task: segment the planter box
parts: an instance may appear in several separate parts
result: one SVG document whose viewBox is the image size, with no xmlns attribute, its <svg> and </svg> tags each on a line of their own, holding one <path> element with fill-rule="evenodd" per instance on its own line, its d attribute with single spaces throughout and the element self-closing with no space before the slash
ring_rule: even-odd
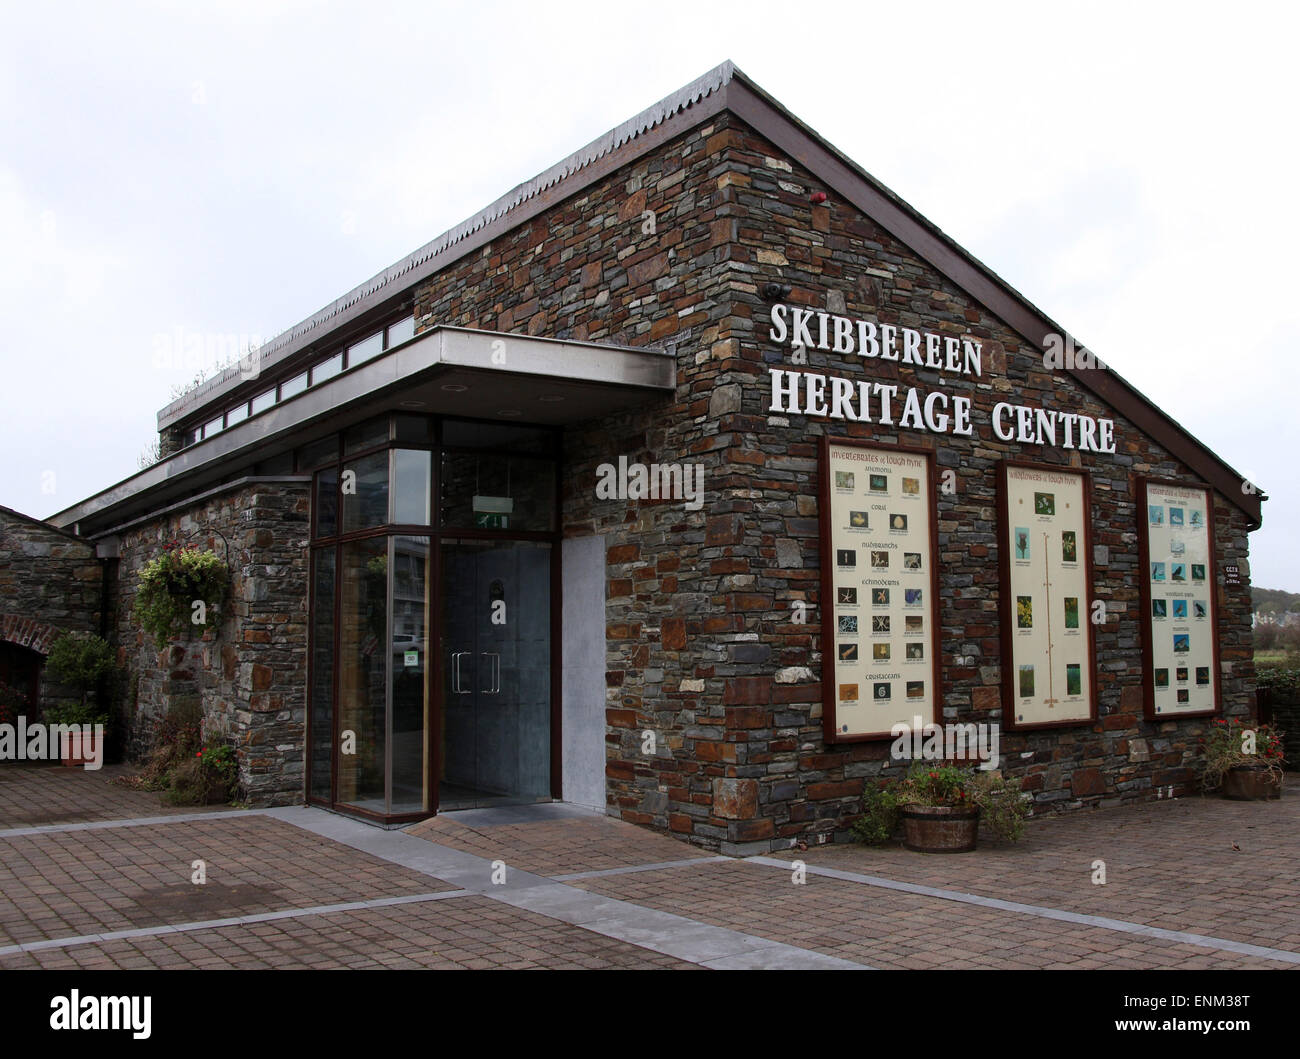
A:
<svg viewBox="0 0 1300 1059">
<path fill-rule="evenodd" d="M 953 853 L 973 851 L 977 845 L 979 810 L 950 807 L 907 806 L 899 811 L 904 824 L 904 847 L 910 850 L 928 853 Z"/>
<path fill-rule="evenodd" d="M 1223 797 L 1234 800 L 1260 800 L 1281 798 L 1281 775 L 1266 768 L 1251 766 L 1237 766 L 1227 771 L 1223 776 L 1222 787 Z"/>
</svg>

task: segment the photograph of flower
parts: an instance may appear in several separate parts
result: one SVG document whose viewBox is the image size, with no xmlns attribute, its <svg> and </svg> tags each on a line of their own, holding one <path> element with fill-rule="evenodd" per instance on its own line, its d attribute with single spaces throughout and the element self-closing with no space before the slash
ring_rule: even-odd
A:
<svg viewBox="0 0 1300 1059">
<path fill-rule="evenodd" d="M 1034 510 L 1036 515 L 1043 516 L 1052 516 L 1056 514 L 1055 503 L 1055 496 L 1053 493 L 1035 492 L 1034 497 Z"/>
<path fill-rule="evenodd" d="M 1029 629 L 1033 627 L 1032 614 L 1032 596 L 1017 596 L 1016 605 L 1016 615 L 1017 629 Z"/>
<path fill-rule="evenodd" d="M 1064 621 L 1066 629 L 1075 629 L 1079 628 L 1079 612 L 1078 597 L 1068 596 L 1064 598 Z"/>
<path fill-rule="evenodd" d="M 1069 563 L 1077 562 L 1077 546 L 1076 531 L 1062 531 L 1062 561 Z"/>
<path fill-rule="evenodd" d="M 1018 688 L 1020 697 L 1032 697 L 1035 693 L 1035 684 L 1034 665 L 1022 665 L 1019 667 Z"/>
<path fill-rule="evenodd" d="M 1015 558 L 1018 560 L 1028 560 L 1030 557 L 1030 541 L 1028 529 L 1023 527 L 1017 527 L 1014 534 L 1015 542 Z"/>
</svg>

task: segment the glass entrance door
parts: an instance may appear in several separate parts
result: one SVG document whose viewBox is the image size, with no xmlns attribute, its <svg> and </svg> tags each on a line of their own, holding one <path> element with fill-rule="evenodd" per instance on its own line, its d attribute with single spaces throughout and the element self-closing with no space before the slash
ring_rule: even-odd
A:
<svg viewBox="0 0 1300 1059">
<path fill-rule="evenodd" d="M 441 662 L 442 706 L 439 746 L 439 810 L 542 801 L 550 798 L 551 741 L 550 736 L 550 544 L 530 541 L 446 540 L 442 541 Z"/>
</svg>

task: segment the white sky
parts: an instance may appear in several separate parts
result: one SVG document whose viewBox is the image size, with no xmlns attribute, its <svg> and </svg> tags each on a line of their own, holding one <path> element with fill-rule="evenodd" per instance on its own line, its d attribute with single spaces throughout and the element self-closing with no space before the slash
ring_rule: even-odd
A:
<svg viewBox="0 0 1300 1059">
<path fill-rule="evenodd" d="M 1251 545 L 1254 584 L 1300 591 L 1295 463 L 1300 300 L 1298 296 L 1296 17 L 1283 5 L 813 4 L 637 5 L 248 2 L 27 4 L 3 0 L 0 72 L 0 360 L 4 369 L 0 503 L 43 518 L 133 473 L 171 388 L 194 374 L 183 363 L 160 367 L 157 352 L 175 333 L 270 338 L 476 211 L 510 188 L 727 59 L 999 274 L 1233 466 L 1272 494 Z"/>
</svg>

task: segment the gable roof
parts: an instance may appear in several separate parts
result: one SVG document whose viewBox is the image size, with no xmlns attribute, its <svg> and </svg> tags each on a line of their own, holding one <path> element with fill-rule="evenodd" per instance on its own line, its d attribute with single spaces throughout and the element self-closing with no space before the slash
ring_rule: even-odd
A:
<svg viewBox="0 0 1300 1059">
<path fill-rule="evenodd" d="M 1045 349 L 1048 336 L 1070 337 L 1068 332 L 886 187 L 783 107 L 728 61 L 597 139 L 525 183 L 260 348 L 260 375 L 304 354 L 310 346 L 363 315 L 400 304 L 419 283 L 668 140 L 722 112 L 729 111 L 810 172 L 1039 349 Z M 1058 368 L 1133 423 L 1245 513 L 1254 529 L 1261 523 L 1262 492 L 1246 490 L 1246 479 L 1109 367 L 1105 369 Z M 161 410 L 158 417 L 160 430 L 227 396 L 242 380 L 234 366 Z"/>
</svg>

